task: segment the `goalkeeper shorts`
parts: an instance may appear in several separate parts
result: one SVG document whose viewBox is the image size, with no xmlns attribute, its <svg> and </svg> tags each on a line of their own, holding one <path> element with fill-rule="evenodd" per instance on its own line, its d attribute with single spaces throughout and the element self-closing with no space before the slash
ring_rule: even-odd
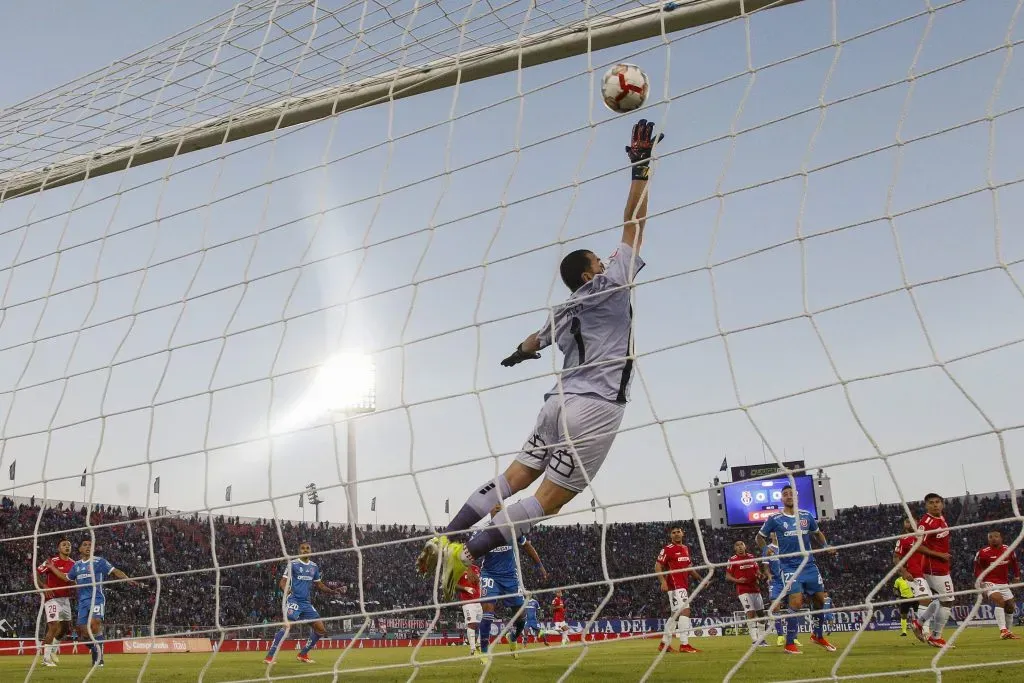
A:
<svg viewBox="0 0 1024 683">
<path fill-rule="evenodd" d="M 565 394 L 563 403 L 563 396 L 553 395 L 546 400 L 538 416 L 533 433 L 516 460 L 534 470 L 547 469 L 546 477 L 561 487 L 578 493 L 584 489 L 597 473 L 609 452 L 623 417 L 625 405 L 589 395 Z M 564 430 L 568 426 L 568 438 Z"/>
</svg>

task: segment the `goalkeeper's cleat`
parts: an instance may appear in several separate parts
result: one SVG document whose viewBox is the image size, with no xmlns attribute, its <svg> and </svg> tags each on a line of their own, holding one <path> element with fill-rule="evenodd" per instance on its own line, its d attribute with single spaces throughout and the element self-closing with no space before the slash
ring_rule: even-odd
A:
<svg viewBox="0 0 1024 683">
<path fill-rule="evenodd" d="M 447 538 L 442 536 L 439 540 L 438 552 L 441 569 L 440 579 L 442 588 L 442 593 L 444 601 L 452 601 L 457 593 L 459 580 L 468 568 L 469 564 L 464 558 L 465 544 L 450 542 Z"/>
<path fill-rule="evenodd" d="M 815 636 L 811 635 L 811 642 L 820 646 L 830 652 L 835 652 L 837 648 L 828 641 L 824 636 L 820 637 Z"/>
<path fill-rule="evenodd" d="M 426 575 L 434 572 L 437 562 L 442 541 L 447 541 L 446 537 L 436 537 L 427 541 L 424 547 L 421 551 L 416 562 L 416 569 L 418 573 Z"/>
<path fill-rule="evenodd" d="M 1000 632 L 1000 639 L 1007 640 L 1017 640 L 1021 638 L 1013 633 L 1008 629 L 1002 629 Z"/>
<path fill-rule="evenodd" d="M 786 645 L 783 651 L 787 654 L 794 655 L 799 655 L 803 653 L 796 644 L 795 642 Z"/>
<path fill-rule="evenodd" d="M 307 664 L 315 664 L 315 661 L 306 654 L 301 654 L 301 653 L 296 656 L 297 661 Z"/>
</svg>

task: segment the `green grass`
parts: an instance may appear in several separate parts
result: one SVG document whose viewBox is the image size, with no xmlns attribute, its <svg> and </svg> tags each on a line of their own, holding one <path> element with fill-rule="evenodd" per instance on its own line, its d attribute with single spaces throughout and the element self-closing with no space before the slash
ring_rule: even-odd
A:
<svg viewBox="0 0 1024 683">
<path fill-rule="evenodd" d="M 955 648 L 940 659 L 943 683 L 1024 680 L 1024 641 L 1000 641 L 994 628 L 968 630 Z M 938 651 L 892 632 L 867 632 L 860 638 L 837 673 L 843 675 L 928 668 Z M 756 682 L 829 677 L 831 668 L 853 634 L 834 634 L 833 641 L 841 650 L 831 654 L 805 641 L 804 654 L 798 657 L 786 655 L 777 646 L 755 651 L 732 680 Z M 656 640 L 598 642 L 590 646 L 568 680 L 575 681 L 633 681 L 639 679 L 655 659 Z M 744 653 L 749 642 L 744 636 L 693 640 L 705 652 L 695 655 L 664 655 L 649 680 L 662 681 L 720 681 Z M 577 646 L 566 648 L 532 646 L 515 661 L 505 655 L 507 646 L 499 646 L 486 681 L 554 681 L 585 651 Z M 340 679 L 366 681 L 406 681 L 413 672 L 410 662 L 412 648 L 352 650 L 340 664 Z M 478 681 L 484 667 L 476 660 L 442 661 L 466 654 L 462 647 L 433 647 L 420 650 L 421 667 L 415 681 Z M 196 654 L 161 654 L 152 656 L 141 680 L 149 682 L 196 681 L 209 656 Z M 261 652 L 216 654 L 204 680 L 218 682 L 254 679 L 267 680 Z M 341 650 L 315 650 L 316 665 L 299 665 L 291 651 L 281 654 L 270 679 L 331 680 L 332 667 Z M 136 681 L 145 659 L 144 655 L 109 655 L 104 669 L 96 671 L 89 681 L 102 682 Z M 59 668 L 37 667 L 30 680 L 45 682 L 81 681 L 89 669 L 89 655 L 63 656 Z M 0 657 L 0 681 L 24 681 L 32 659 L 27 657 Z M 887 681 L 935 681 L 933 672 L 883 676 L 868 680 Z M 962 670 L 947 667 L 1002 662 L 1019 662 Z M 389 666 L 372 672 L 364 667 Z"/>
</svg>

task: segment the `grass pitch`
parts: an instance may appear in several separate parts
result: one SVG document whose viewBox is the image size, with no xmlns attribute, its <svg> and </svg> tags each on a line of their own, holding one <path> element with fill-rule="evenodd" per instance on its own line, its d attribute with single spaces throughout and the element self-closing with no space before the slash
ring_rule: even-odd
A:
<svg viewBox="0 0 1024 683">
<path fill-rule="evenodd" d="M 268 676 L 262 661 L 263 653 L 225 653 L 214 656 L 194 654 L 159 654 L 151 657 L 143 672 L 144 655 L 109 655 L 105 667 L 94 672 L 89 682 L 198 682 L 203 667 L 210 664 L 202 680 L 219 683 L 247 680 L 333 680 L 334 665 L 342 650 L 316 650 L 314 665 L 299 664 L 293 651 L 283 652 Z M 578 662 L 568 681 L 638 681 L 656 660 L 656 640 L 594 642 L 585 650 L 577 645 L 568 648 L 532 646 L 514 660 L 507 656 L 508 646 L 499 646 L 484 681 L 555 681 L 562 676 L 573 662 Z M 869 632 L 862 635 L 835 673 L 839 676 L 859 674 L 877 674 L 869 681 L 936 681 L 936 672 L 928 670 L 939 651 L 895 632 Z M 1024 681 L 1024 641 L 999 641 L 996 629 L 970 629 L 957 642 L 958 648 L 945 652 L 938 661 L 944 683 Z M 758 683 L 796 679 L 830 679 L 833 666 L 853 637 L 843 632 L 830 638 L 840 651 L 831 654 L 805 640 L 803 656 L 785 655 L 778 646 L 758 650 L 738 669 L 732 680 Z M 665 654 L 651 670 L 649 681 L 721 681 L 747 650 L 747 637 L 695 638 L 693 644 L 705 651 L 696 655 Z M 338 680 L 379 681 L 406 681 L 416 671 L 410 664 L 412 648 L 351 650 L 338 665 Z M 466 655 L 464 647 L 433 647 L 420 649 L 415 681 L 478 681 L 485 668 L 477 659 L 454 659 Z M 59 668 L 45 668 L 38 664 L 28 679 L 31 657 L 0 657 L 0 681 L 80 682 L 90 671 L 89 655 L 62 656 Z M 985 664 L 982 668 L 959 669 L 970 664 Z M 903 673 L 879 675 L 887 670 Z"/>
</svg>

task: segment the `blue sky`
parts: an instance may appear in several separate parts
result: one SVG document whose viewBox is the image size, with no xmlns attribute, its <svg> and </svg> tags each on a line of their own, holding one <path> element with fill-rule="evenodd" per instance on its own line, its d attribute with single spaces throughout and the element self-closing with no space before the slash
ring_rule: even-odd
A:
<svg viewBox="0 0 1024 683">
<path fill-rule="evenodd" d="M 177 510 L 222 505 L 225 486 L 233 486 L 233 514 L 276 514 L 298 517 L 295 493 L 311 480 L 329 488 L 345 470 L 345 426 L 322 422 L 289 436 L 269 439 L 268 428 L 300 400 L 319 364 L 340 348 L 362 348 L 376 354 L 379 412 L 358 422 L 361 518 L 384 521 L 443 522 L 446 497 L 456 509 L 469 489 L 504 466 L 529 433 L 556 358 L 504 369 L 497 364 L 564 294 L 555 272 L 561 254 L 584 245 L 607 256 L 615 247 L 628 179 L 623 151 L 634 118 L 608 113 L 593 91 L 585 56 L 494 78 L 346 114 L 299 130 L 189 155 L 0 205 L 0 248 L 5 314 L 0 330 L 0 402 L 5 418 L 2 468 L 17 459 L 19 494 L 39 493 L 44 475 L 49 496 L 80 499 L 82 468 L 101 470 L 88 487 L 96 501 L 144 504 L 152 476 L 162 477 L 161 503 Z M 637 62 L 649 74 L 653 89 L 646 115 L 668 134 L 655 170 L 643 274 L 636 292 L 637 376 L 623 431 L 593 488 L 574 501 L 568 521 L 591 519 L 590 498 L 607 506 L 608 520 L 660 519 L 669 514 L 663 498 L 706 487 L 725 455 L 732 465 L 762 461 L 762 436 L 772 453 L 827 468 L 840 506 L 896 500 L 941 491 L 987 491 L 1007 489 L 1007 468 L 1020 481 L 1024 340 L 1023 113 L 1024 88 L 1018 47 L 1007 67 L 1005 43 L 1024 39 L 1015 1 L 973 0 L 922 13 L 925 3 L 808 0 L 752 19 L 593 54 L 594 79 L 616 59 Z M 10 61 L 39 52 L 5 88 L 5 107 L 123 57 L 232 6 L 228 3 L 70 3 L 18 4 L 0 42 Z M 234 73 L 245 75 L 253 61 L 238 45 L 258 50 L 264 34 L 258 30 L 222 50 Z M 164 77 L 168 64 L 143 57 L 127 92 L 140 93 Z M 323 518 L 344 520 L 343 492 L 327 488 Z M 429 5 L 410 27 L 418 38 L 438 28 Z M 228 96 L 199 104 L 190 121 L 232 105 Z M 189 98 L 206 78 L 201 72 L 165 96 Z M 381 28 L 378 46 L 398 46 L 405 30 Z M 263 96 L 242 81 L 232 98 Z M 707 494 L 691 499 L 703 517 Z M 301 28 L 310 10 L 289 16 Z"/>
</svg>

